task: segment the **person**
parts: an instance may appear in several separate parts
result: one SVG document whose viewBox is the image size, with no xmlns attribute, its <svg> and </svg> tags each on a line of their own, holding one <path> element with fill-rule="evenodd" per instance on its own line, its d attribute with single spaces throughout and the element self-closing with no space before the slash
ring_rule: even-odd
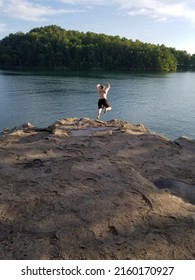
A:
<svg viewBox="0 0 195 280">
<path fill-rule="evenodd" d="M 108 104 L 107 95 L 110 88 L 110 84 L 108 82 L 107 86 L 102 85 L 98 84 L 96 84 L 96 88 L 98 92 L 98 108 L 97 119 L 100 119 L 100 116 L 103 108 L 105 108 L 104 111 L 104 113 L 106 113 L 112 109 L 109 103 Z"/>
</svg>

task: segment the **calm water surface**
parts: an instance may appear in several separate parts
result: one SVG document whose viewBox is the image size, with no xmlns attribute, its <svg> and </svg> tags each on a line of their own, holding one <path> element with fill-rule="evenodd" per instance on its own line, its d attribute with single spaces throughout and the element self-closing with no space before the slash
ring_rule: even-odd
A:
<svg viewBox="0 0 195 280">
<path fill-rule="evenodd" d="M 73 117 L 79 117 L 95 118 L 97 111 L 97 93 L 95 87 L 96 83 L 106 83 L 110 82 L 111 88 L 108 94 L 108 99 L 112 107 L 112 111 L 105 115 L 102 114 L 102 120 L 108 120 L 116 118 L 128 121 L 134 124 L 142 123 L 151 130 L 167 137 L 171 139 L 175 139 L 184 135 L 194 139 L 195 135 L 195 73 L 191 72 L 183 73 L 135 73 L 101 72 L 28 72 L 0 71 L 0 132 L 5 128 L 12 128 L 28 122 L 40 127 L 44 127 L 54 123 L 57 119 Z"/>
</svg>

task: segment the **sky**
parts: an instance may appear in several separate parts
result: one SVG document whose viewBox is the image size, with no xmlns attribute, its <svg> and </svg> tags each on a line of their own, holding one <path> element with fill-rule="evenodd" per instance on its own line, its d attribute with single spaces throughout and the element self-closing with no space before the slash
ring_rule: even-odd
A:
<svg viewBox="0 0 195 280">
<path fill-rule="evenodd" d="M 51 25 L 56 25 L 68 30 L 75 30 L 83 32 L 88 32 L 103 33 L 107 35 L 117 35 L 134 41 L 138 40 L 145 43 L 159 44 L 163 44 L 168 47 L 172 47 L 177 49 L 186 51 L 190 54 L 195 54 L 195 0 L 102 0 L 12 0 L 0 0 L 0 40 L 11 33 L 22 32 L 26 33 L 36 27 Z"/>
</svg>

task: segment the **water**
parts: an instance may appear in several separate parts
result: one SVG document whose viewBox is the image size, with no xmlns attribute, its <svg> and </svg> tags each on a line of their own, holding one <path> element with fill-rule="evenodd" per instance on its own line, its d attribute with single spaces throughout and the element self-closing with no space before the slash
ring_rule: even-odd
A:
<svg viewBox="0 0 195 280">
<path fill-rule="evenodd" d="M 80 118 L 85 117 L 95 119 L 97 111 L 97 93 L 95 87 L 96 83 L 106 83 L 110 82 L 111 88 L 108 94 L 108 100 L 112 107 L 112 111 L 105 115 L 102 113 L 101 120 L 122 119 L 134 124 L 142 123 L 148 128 L 157 133 L 165 136 L 171 139 L 175 139 L 184 135 L 193 139 L 195 138 L 195 92 L 194 88 L 195 78 L 195 73 L 191 72 L 181 73 L 160 73 L 94 72 L 32 72 L 0 71 L 0 132 L 5 128 L 12 128 L 27 122 L 40 127 L 45 127 L 62 118 L 76 117 Z"/>
</svg>

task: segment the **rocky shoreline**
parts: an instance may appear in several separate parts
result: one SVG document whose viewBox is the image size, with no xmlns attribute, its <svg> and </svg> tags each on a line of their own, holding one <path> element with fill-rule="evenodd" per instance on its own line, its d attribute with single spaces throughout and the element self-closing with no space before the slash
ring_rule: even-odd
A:
<svg viewBox="0 0 195 280">
<path fill-rule="evenodd" d="M 113 120 L 106 122 L 100 122 L 90 119 L 69 118 L 60 120 L 46 128 L 38 128 L 30 124 L 26 124 L 12 130 L 3 131 L 0 135 L 0 259 L 140 259 L 195 259 L 195 206 L 192 200 L 187 199 L 195 196 L 193 187 L 195 183 L 195 141 L 182 137 L 173 141 L 152 133 L 142 125 L 132 125 L 126 122 L 118 120 Z M 163 179 L 191 185 L 192 189 L 183 187 L 178 191 L 165 186 L 161 189 L 153 182 Z"/>
</svg>

